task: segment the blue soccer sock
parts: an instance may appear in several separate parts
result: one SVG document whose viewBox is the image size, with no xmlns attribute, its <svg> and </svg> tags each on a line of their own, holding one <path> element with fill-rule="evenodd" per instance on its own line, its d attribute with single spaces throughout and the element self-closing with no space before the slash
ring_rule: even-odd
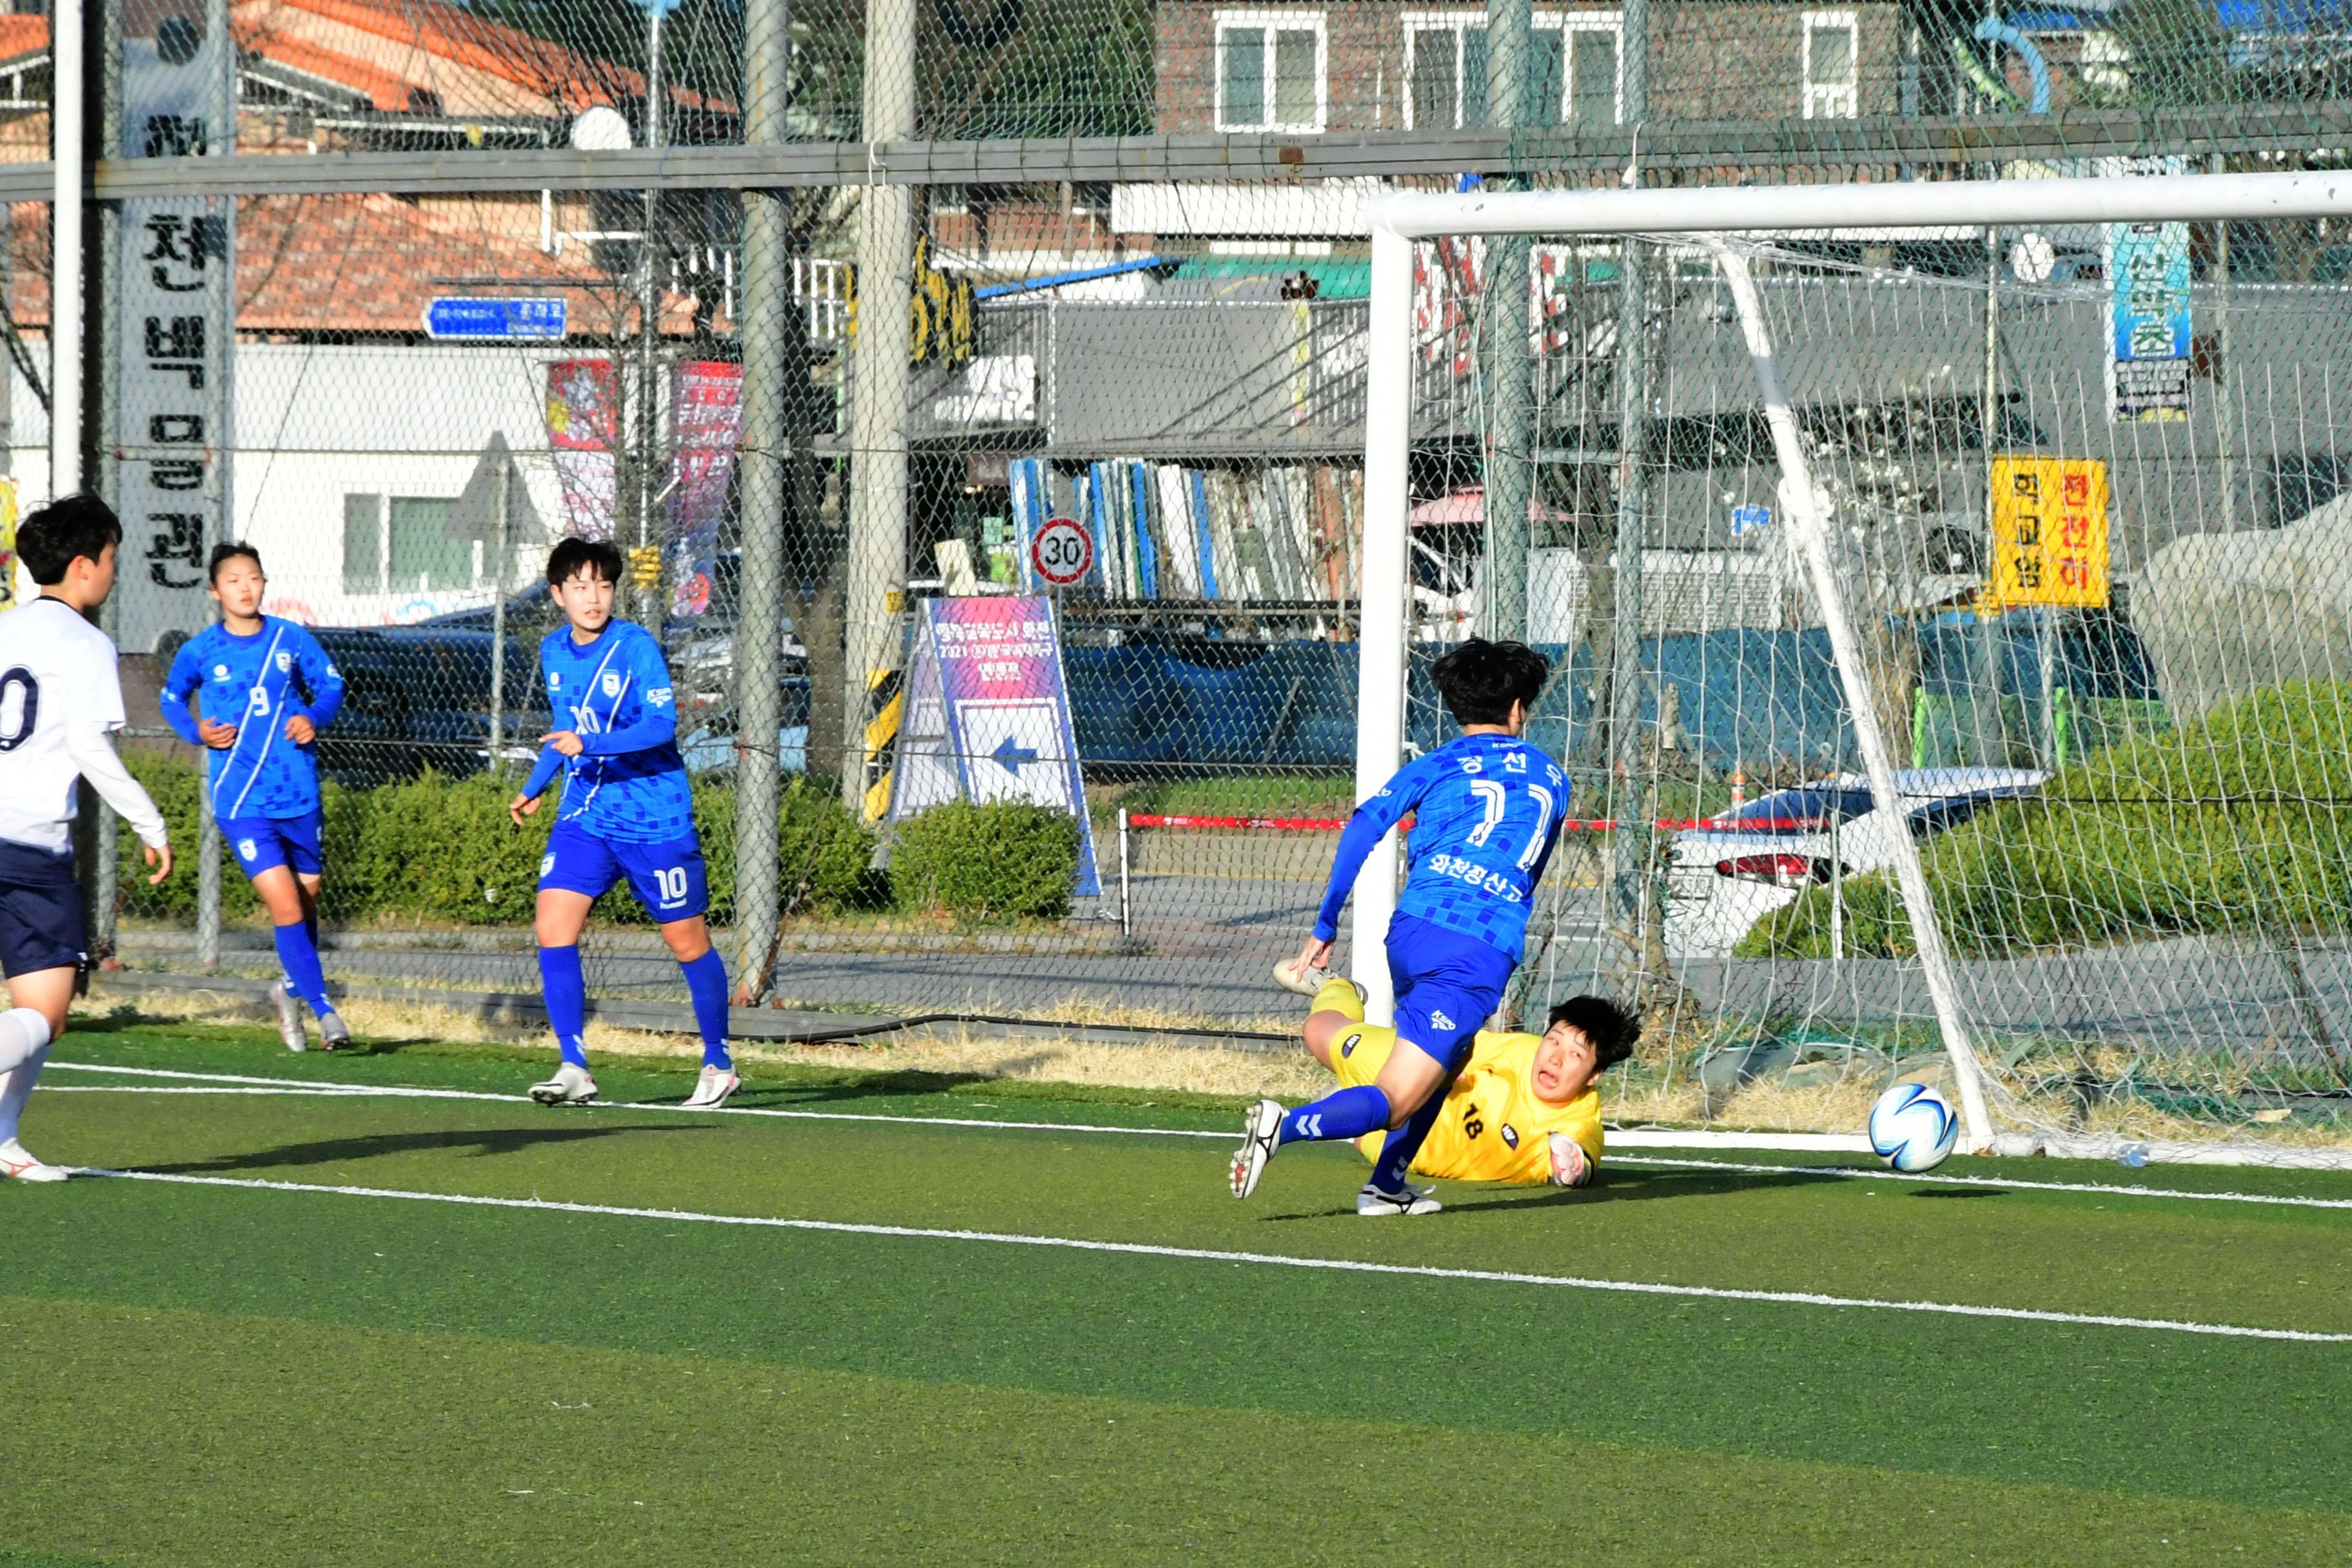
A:
<svg viewBox="0 0 2352 1568">
<path fill-rule="evenodd" d="M 731 1071 L 731 1058 L 728 1045 L 729 1002 L 727 975 L 722 960 L 714 947 L 697 958 L 681 963 L 704 1048 L 704 1065 Z"/>
<path fill-rule="evenodd" d="M 1276 1146 L 1294 1142 L 1350 1140 L 1386 1127 L 1391 1112 L 1389 1099 L 1376 1085 L 1343 1088 L 1313 1102 L 1295 1108 L 1284 1116 Z"/>
<path fill-rule="evenodd" d="M 301 922 L 275 927 L 275 946 L 290 989 L 309 1005 L 315 1016 L 324 1018 L 335 1011 L 328 998 L 320 958 L 315 945 Z"/>
<path fill-rule="evenodd" d="M 539 951 L 545 1007 L 564 1063 L 587 1068 L 583 1039 L 585 1002 L 584 978 L 577 945 L 555 947 L 541 946 Z"/>
<path fill-rule="evenodd" d="M 1440 1085 L 1402 1127 L 1391 1131 L 1375 1163 L 1370 1184 L 1379 1192 L 1393 1194 L 1402 1190 L 1412 1161 L 1443 1111 L 1450 1081 Z"/>
</svg>

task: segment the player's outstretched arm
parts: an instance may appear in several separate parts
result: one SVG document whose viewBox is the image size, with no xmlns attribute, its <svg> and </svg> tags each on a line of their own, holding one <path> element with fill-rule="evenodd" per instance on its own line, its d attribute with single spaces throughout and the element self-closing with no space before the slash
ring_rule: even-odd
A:
<svg viewBox="0 0 2352 1568">
<path fill-rule="evenodd" d="M 1328 946 L 1337 937 L 1338 921 L 1364 863 L 1375 847 L 1421 800 L 1433 774 L 1425 757 L 1401 769 L 1381 791 L 1357 806 L 1344 830 L 1335 852 L 1329 881 L 1315 924 L 1312 942 L 1321 946 L 1320 957 L 1328 957 Z"/>
<path fill-rule="evenodd" d="M 68 728 L 67 752 L 81 774 L 96 788 L 104 801 L 131 825 L 145 847 L 145 862 L 158 868 L 149 881 L 159 882 L 168 876 L 173 863 L 164 819 L 143 787 L 127 772 L 115 750 L 108 729 L 100 722 L 80 722 Z"/>
</svg>

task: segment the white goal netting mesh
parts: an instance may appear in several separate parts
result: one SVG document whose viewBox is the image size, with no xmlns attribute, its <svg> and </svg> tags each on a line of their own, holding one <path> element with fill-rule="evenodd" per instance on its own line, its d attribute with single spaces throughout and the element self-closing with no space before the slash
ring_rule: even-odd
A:
<svg viewBox="0 0 2352 1568">
<path fill-rule="evenodd" d="M 1582 988 L 1640 1000 L 1651 1026 L 1612 1108 L 1621 1117 L 1852 1132 L 1884 1086 L 1908 1078 L 1958 1087 L 1895 868 L 1898 833 L 1916 843 L 2002 1146 L 2064 1152 L 2313 1159 L 2352 1149 L 2352 887 L 2347 887 L 2352 459 L 2335 384 L 2352 338 L 2346 247 L 2319 222 L 1839 231 L 1738 242 L 1781 374 L 1864 668 L 1859 690 L 1839 678 L 1733 292 L 1714 252 L 1690 239 L 1449 238 L 1416 247 L 1411 550 L 1417 640 L 1521 635 L 1556 660 L 1534 732 L 1574 773 L 1578 818 L 1549 876 L 1518 1003 L 1526 1015 Z M 1901 800 L 1877 800 L 1855 742 L 1858 702 L 1887 738 Z M 1427 747 L 1448 731 L 1432 690 L 1412 688 L 1408 740 Z"/>
</svg>

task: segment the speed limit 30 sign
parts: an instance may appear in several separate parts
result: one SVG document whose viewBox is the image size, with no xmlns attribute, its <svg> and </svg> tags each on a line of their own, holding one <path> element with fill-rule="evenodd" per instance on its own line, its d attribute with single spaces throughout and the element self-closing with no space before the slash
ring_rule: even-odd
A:
<svg viewBox="0 0 2352 1568">
<path fill-rule="evenodd" d="M 1033 538 L 1030 551 L 1033 567 L 1040 578 L 1056 586 L 1067 585 L 1082 579 L 1094 563 L 1094 542 L 1088 531 L 1074 518 L 1059 517 L 1047 519 Z"/>
</svg>

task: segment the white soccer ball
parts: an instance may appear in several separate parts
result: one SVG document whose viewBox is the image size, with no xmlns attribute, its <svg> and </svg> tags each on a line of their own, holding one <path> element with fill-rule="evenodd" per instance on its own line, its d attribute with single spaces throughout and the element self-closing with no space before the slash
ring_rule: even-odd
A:
<svg viewBox="0 0 2352 1568">
<path fill-rule="evenodd" d="M 1902 1083 L 1888 1089 L 1875 1101 L 1868 1120 L 1868 1133 L 1873 1150 L 1891 1169 L 1908 1173 L 1925 1173 L 1939 1165 L 1953 1152 L 1959 1127 L 1952 1107 L 1937 1089 L 1920 1083 Z"/>
</svg>

